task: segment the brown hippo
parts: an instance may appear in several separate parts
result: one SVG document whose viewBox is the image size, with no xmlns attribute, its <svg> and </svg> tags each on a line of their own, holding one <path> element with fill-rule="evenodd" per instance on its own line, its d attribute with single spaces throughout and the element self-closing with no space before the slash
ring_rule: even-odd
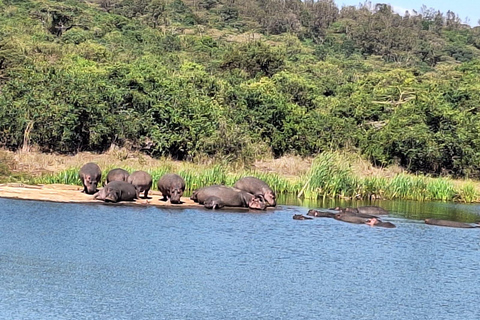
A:
<svg viewBox="0 0 480 320">
<path fill-rule="evenodd" d="M 148 198 L 148 193 L 151 188 L 152 184 L 152 178 L 150 174 L 144 171 L 138 170 L 140 171 L 135 171 L 131 173 L 128 177 L 127 182 L 130 183 L 135 186 L 138 192 L 139 193 L 144 192 L 144 199 Z"/>
<path fill-rule="evenodd" d="M 97 192 L 97 186 L 101 179 L 101 171 L 100 167 L 96 164 L 91 162 L 82 166 L 79 172 L 79 177 L 82 183 L 84 188 L 82 192 L 89 194 L 93 194 Z"/>
<path fill-rule="evenodd" d="M 339 214 L 335 214 L 334 219 L 346 222 L 357 224 L 364 224 L 369 220 L 366 218 L 360 217 L 352 214 L 346 213 L 337 213 Z"/>
<path fill-rule="evenodd" d="M 94 199 L 103 200 L 107 202 L 132 201 L 138 198 L 138 192 L 134 185 L 130 183 L 123 181 L 112 181 L 107 184 L 104 188 L 94 195 Z"/>
<path fill-rule="evenodd" d="M 269 206 L 276 207 L 276 197 L 274 192 L 265 182 L 258 178 L 249 176 L 250 177 L 245 177 L 240 179 L 235 183 L 233 187 L 241 190 L 245 191 L 254 195 L 259 195 L 263 196 L 268 205 Z"/>
<path fill-rule="evenodd" d="M 185 182 L 183 178 L 177 174 L 169 173 L 164 175 L 158 180 L 157 184 L 158 190 L 162 193 L 164 202 L 169 198 L 171 203 L 180 203 L 180 200 L 183 195 L 185 188 Z"/>
<path fill-rule="evenodd" d="M 205 199 L 204 203 L 204 207 L 208 209 L 219 209 L 225 206 L 221 198 L 214 196 L 212 196 Z"/>
<path fill-rule="evenodd" d="M 433 219 L 424 219 L 425 223 L 430 225 L 434 225 L 446 227 L 465 228 L 478 228 L 478 226 L 476 226 L 466 223 L 454 221 L 447 220 Z"/>
<path fill-rule="evenodd" d="M 129 174 L 129 172 L 121 168 L 116 168 L 109 171 L 106 178 L 106 184 L 113 181 L 127 181 Z"/>
<path fill-rule="evenodd" d="M 334 218 L 335 214 L 335 213 L 325 211 L 310 209 L 307 214 L 308 216 L 319 217 Z"/>
<path fill-rule="evenodd" d="M 195 191 L 190 198 L 190 199 L 203 205 L 208 198 L 211 202 L 211 197 L 217 197 L 216 201 L 222 204 L 227 207 L 247 207 L 252 209 L 265 210 L 266 208 L 266 204 L 262 196 L 257 195 L 255 196 L 247 192 L 235 188 L 222 185 L 214 185 L 201 188 Z"/>
<path fill-rule="evenodd" d="M 312 217 L 301 215 L 303 214 L 294 214 L 293 219 L 296 220 L 308 220 L 313 219 Z"/>
<path fill-rule="evenodd" d="M 372 218 L 367 221 L 366 224 L 370 226 L 380 227 L 389 228 L 396 228 L 396 227 L 393 223 L 389 222 L 384 222 L 380 220 L 377 218 Z"/>
</svg>

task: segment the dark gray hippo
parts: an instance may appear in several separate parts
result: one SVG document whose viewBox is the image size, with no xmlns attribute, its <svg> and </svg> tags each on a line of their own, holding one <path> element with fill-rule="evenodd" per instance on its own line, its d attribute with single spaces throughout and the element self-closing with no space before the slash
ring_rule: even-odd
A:
<svg viewBox="0 0 480 320">
<path fill-rule="evenodd" d="M 171 203 L 181 203 L 181 198 L 185 190 L 185 182 L 183 178 L 177 174 L 169 173 L 164 175 L 158 180 L 157 184 L 158 190 L 162 193 L 164 202 L 169 198 Z"/>
<path fill-rule="evenodd" d="M 348 213 L 337 213 L 336 215 L 335 213 L 334 219 L 350 223 L 359 224 L 365 224 L 369 219 L 361 217 Z"/>
<path fill-rule="evenodd" d="M 130 183 L 135 186 L 139 194 L 144 191 L 144 199 L 148 198 L 148 193 L 151 188 L 152 184 L 152 178 L 150 174 L 144 171 L 140 170 L 139 171 L 135 171 L 131 173 L 128 177 L 127 182 Z"/>
<path fill-rule="evenodd" d="M 130 183 L 123 181 L 113 181 L 108 183 L 104 188 L 94 195 L 94 199 L 102 200 L 106 202 L 133 201 L 138 198 L 138 192 L 134 185 Z"/>
<path fill-rule="evenodd" d="M 356 208 L 347 207 L 345 208 L 337 207 L 333 209 L 330 210 L 335 210 L 340 212 L 338 213 L 342 213 L 349 214 L 364 218 L 369 218 L 367 219 L 373 218 L 377 218 L 379 217 L 370 214 L 358 212 L 360 211 Z"/>
<path fill-rule="evenodd" d="M 90 162 L 82 166 L 79 172 L 79 177 L 82 183 L 84 188 L 82 192 L 89 194 L 93 194 L 98 191 L 97 186 L 101 179 L 101 169 L 96 163 Z"/>
<path fill-rule="evenodd" d="M 307 215 L 310 216 L 317 217 L 334 218 L 335 214 L 335 213 L 330 212 L 326 211 L 316 210 L 312 209 L 308 211 Z"/>
<path fill-rule="evenodd" d="M 396 227 L 393 223 L 389 222 L 384 222 L 377 218 L 371 218 L 373 219 L 369 219 L 366 223 L 368 225 L 376 227 L 391 228 L 396 228 Z"/>
<path fill-rule="evenodd" d="M 204 203 L 204 207 L 208 209 L 220 209 L 224 207 L 225 206 L 221 198 L 214 196 L 212 196 L 205 199 Z"/>
<path fill-rule="evenodd" d="M 293 219 L 296 220 L 309 220 L 313 219 L 312 217 L 301 215 L 303 214 L 294 214 Z"/>
<path fill-rule="evenodd" d="M 464 228 L 478 228 L 478 226 L 475 226 L 468 223 L 447 220 L 433 219 L 424 219 L 425 223 L 431 225 L 441 226 L 445 227 Z"/>
<path fill-rule="evenodd" d="M 221 201 L 222 204 L 227 207 L 245 207 L 253 209 L 262 210 L 266 210 L 266 205 L 265 201 L 262 196 L 258 195 L 254 196 L 253 194 L 235 188 L 222 185 L 214 185 L 201 188 L 195 191 L 190 198 L 194 201 L 200 204 L 204 204 L 206 200 L 212 197 L 218 198 L 217 201 Z"/>
<path fill-rule="evenodd" d="M 245 191 L 254 195 L 259 195 L 263 196 L 268 205 L 269 206 L 276 207 L 276 197 L 274 191 L 262 180 L 255 177 L 248 176 L 250 177 L 245 177 L 240 179 L 235 183 L 233 187 L 241 190 Z"/>
<path fill-rule="evenodd" d="M 121 168 L 116 168 L 109 171 L 106 178 L 106 183 L 108 184 L 109 182 L 116 181 L 127 181 L 129 174 L 129 172 Z"/>
<path fill-rule="evenodd" d="M 375 215 L 388 215 L 389 213 L 388 211 L 378 206 L 362 206 L 356 208 L 358 212 L 358 213 L 362 214 Z"/>
</svg>

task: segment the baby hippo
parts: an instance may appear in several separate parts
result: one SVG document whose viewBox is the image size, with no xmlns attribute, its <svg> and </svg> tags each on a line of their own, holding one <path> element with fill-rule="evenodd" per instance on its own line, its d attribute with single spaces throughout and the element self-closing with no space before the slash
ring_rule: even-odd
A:
<svg viewBox="0 0 480 320">
<path fill-rule="evenodd" d="M 181 203 L 181 198 L 183 195 L 185 188 L 185 182 L 183 178 L 177 174 L 169 173 L 164 175 L 158 180 L 157 184 L 158 190 L 162 193 L 163 197 L 163 201 L 167 201 L 167 199 L 170 199 L 170 203 L 174 203 L 176 204 Z"/>
<path fill-rule="evenodd" d="M 96 164 L 91 162 L 82 166 L 79 172 L 79 177 L 81 181 L 84 188 L 82 192 L 89 194 L 93 194 L 97 192 L 97 186 L 101 179 L 101 168 Z"/>
<path fill-rule="evenodd" d="M 138 198 L 138 194 L 137 190 L 134 185 L 124 181 L 113 181 L 108 183 L 105 187 L 94 195 L 94 199 L 101 200 L 108 202 L 131 201 Z"/>
<path fill-rule="evenodd" d="M 151 188 L 152 184 L 152 178 L 150 174 L 144 171 L 138 170 L 140 171 L 135 171 L 131 173 L 128 177 L 127 182 L 130 183 L 135 186 L 138 192 L 139 193 L 144 192 L 144 198 L 147 199 L 148 197 L 148 193 Z"/>
</svg>

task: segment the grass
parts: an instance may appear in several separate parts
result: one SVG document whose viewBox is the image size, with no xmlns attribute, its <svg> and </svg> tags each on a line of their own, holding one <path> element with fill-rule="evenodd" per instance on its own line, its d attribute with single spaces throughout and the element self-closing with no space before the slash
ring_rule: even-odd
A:
<svg viewBox="0 0 480 320">
<path fill-rule="evenodd" d="M 85 162 L 94 161 L 103 169 L 103 180 L 108 171 L 119 166 L 130 172 L 137 170 L 144 170 L 152 174 L 154 190 L 159 177 L 168 172 L 176 172 L 185 179 L 187 194 L 202 186 L 217 184 L 233 185 L 239 178 L 246 176 L 255 176 L 265 181 L 276 193 L 316 200 L 336 198 L 352 199 L 396 199 L 426 201 L 445 201 L 480 202 L 480 193 L 477 184 L 472 181 L 463 181 L 409 174 L 396 170 L 392 172 L 374 168 L 349 154 L 334 152 L 324 153 L 315 158 L 306 160 L 295 157 L 288 157 L 278 160 L 268 159 L 257 163 L 249 170 L 221 164 L 181 162 L 165 159 L 153 159 L 145 155 L 120 149 L 101 154 L 84 153 L 73 156 L 45 155 L 37 152 L 19 153 L 0 152 L 0 176 L 3 182 L 21 181 L 25 183 L 40 184 L 65 184 L 80 185 L 78 170 Z M 11 168 L 21 172 L 23 174 L 13 174 Z"/>
</svg>

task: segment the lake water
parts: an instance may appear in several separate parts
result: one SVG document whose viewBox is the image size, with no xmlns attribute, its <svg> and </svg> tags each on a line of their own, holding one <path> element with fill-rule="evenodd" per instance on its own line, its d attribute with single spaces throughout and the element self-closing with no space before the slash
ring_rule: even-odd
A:
<svg viewBox="0 0 480 320">
<path fill-rule="evenodd" d="M 70 204 L 0 199 L 0 319 L 329 319 L 433 319 L 480 320 L 480 229 L 456 229 L 424 225 L 423 217 L 447 217 L 468 222 L 480 220 L 480 206 L 445 203 L 385 202 L 376 203 L 392 211 L 392 215 L 384 219 L 396 223 L 397 229 L 387 229 L 343 223 L 332 219 L 292 220 L 295 213 L 306 214 L 309 208 L 326 207 L 334 204 L 287 201 L 275 210 L 259 213 L 244 211 L 190 209 Z"/>
</svg>

